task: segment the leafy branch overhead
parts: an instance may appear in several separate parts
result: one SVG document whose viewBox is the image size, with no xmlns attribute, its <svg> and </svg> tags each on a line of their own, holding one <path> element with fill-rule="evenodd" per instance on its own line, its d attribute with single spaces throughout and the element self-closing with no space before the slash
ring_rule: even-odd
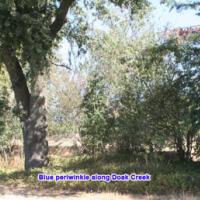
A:
<svg viewBox="0 0 200 200">
<path fill-rule="evenodd" d="M 0 33 L 1 31 L 0 40 L 1 48 L 7 46 L 11 47 L 15 51 L 17 51 L 17 56 L 23 66 L 28 64 L 31 68 L 32 71 L 37 71 L 37 67 L 42 65 L 46 66 L 48 64 L 46 60 L 48 56 L 46 55 L 51 55 L 51 51 L 53 46 L 57 45 L 57 39 L 62 38 L 61 33 L 65 32 L 64 34 L 70 39 L 78 43 L 80 47 L 85 43 L 84 37 L 87 37 L 87 19 L 83 16 L 88 13 L 92 9 L 97 11 L 94 12 L 101 13 L 101 9 L 104 9 L 110 2 L 118 6 L 128 8 L 135 12 L 139 9 L 142 9 L 144 5 L 147 5 L 147 2 L 143 0 L 139 1 L 130 1 L 126 0 L 114 1 L 113 0 L 109 1 L 102 0 L 88 1 L 86 0 L 81 3 L 81 2 L 73 0 L 51 1 L 47 1 L 38 0 L 34 1 L 28 0 L 27 1 L 21 0 L 10 0 L 5 2 L 2 0 L 0 2 Z M 83 22 L 76 23 L 76 20 L 82 18 Z M 43 59 L 37 59 L 39 55 L 43 55 Z M 82 12 L 75 12 L 82 9 Z M 101 3 L 102 7 L 98 7 Z M 82 8 L 84 4 L 86 8 Z M 65 25 L 66 29 L 62 29 Z"/>
</svg>

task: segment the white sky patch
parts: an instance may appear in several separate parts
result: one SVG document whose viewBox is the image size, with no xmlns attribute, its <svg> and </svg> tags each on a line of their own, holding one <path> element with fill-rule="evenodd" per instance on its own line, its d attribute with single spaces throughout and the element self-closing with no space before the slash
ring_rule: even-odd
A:
<svg viewBox="0 0 200 200">
<path fill-rule="evenodd" d="M 60 42 L 60 46 L 56 52 L 55 52 L 58 59 L 59 59 L 60 63 L 67 64 L 68 64 L 68 58 L 69 60 L 68 54 L 69 48 L 70 50 L 70 45 L 66 39 L 63 39 L 61 43 Z"/>
<path fill-rule="evenodd" d="M 200 17 L 196 15 L 197 11 L 192 9 L 183 10 L 181 11 L 177 11 L 176 9 L 172 9 L 170 12 L 170 7 L 168 7 L 165 5 L 160 4 L 160 0 L 150 0 L 150 1 L 155 8 L 155 9 L 153 12 L 153 20 L 155 21 L 155 25 L 160 28 L 168 26 L 172 28 L 181 27 L 185 27 L 199 25 L 200 23 Z"/>
</svg>

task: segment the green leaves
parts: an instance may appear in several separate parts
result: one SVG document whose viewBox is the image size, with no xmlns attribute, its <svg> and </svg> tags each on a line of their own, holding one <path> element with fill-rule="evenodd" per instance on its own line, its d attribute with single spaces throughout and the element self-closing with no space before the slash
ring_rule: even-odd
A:
<svg viewBox="0 0 200 200">
<path fill-rule="evenodd" d="M 139 13 L 137 12 L 140 11 L 146 7 L 147 6 L 149 6 L 149 2 L 145 0 L 131 0 L 133 1 L 127 0 L 109 0 L 113 3 L 123 8 L 123 7 L 126 8 L 130 9 L 131 10 L 131 14 Z"/>
<path fill-rule="evenodd" d="M 66 25 L 64 24 L 57 36 L 52 38 L 50 27 L 56 16 L 59 11 L 60 2 L 52 0 L 51 1 L 35 0 L 34 1 L 28 0 L 8 0 L 5 2 L 4 0 L 0 0 L 0 26 L 0 43 L 15 49 L 18 53 L 18 58 L 24 66 L 29 66 L 29 72 L 33 77 L 36 72 L 41 70 L 41 68 L 48 67 L 48 59 L 52 54 L 52 50 L 63 37 L 66 37 L 71 44 L 78 46 L 78 55 L 86 52 L 89 36 L 89 28 L 91 21 L 90 17 L 98 18 L 102 20 L 106 19 L 106 17 L 112 10 L 113 5 L 136 11 L 140 9 L 140 10 L 148 4 L 145 0 L 135 1 L 127 1 L 129 0 L 117 1 L 100 0 L 77 2 L 71 5 L 70 11 L 67 15 Z"/>
<path fill-rule="evenodd" d="M 87 125 L 84 130 L 86 135 L 95 131 L 93 142 L 100 140 L 99 135 L 103 134 L 109 136 L 106 142 L 117 145 L 117 147 L 131 151 L 141 149 L 145 147 L 146 150 L 155 149 L 162 149 L 166 145 L 175 147 L 180 154 L 180 159 L 183 152 L 188 160 L 191 155 L 190 147 L 195 144 L 189 141 L 196 141 L 199 136 L 199 117 L 200 119 L 199 105 L 200 101 L 199 78 L 200 73 L 199 68 L 199 36 L 196 34 L 192 34 L 186 38 L 179 44 L 175 38 L 165 41 L 161 38 L 157 40 L 155 33 L 141 34 L 140 29 L 146 28 L 141 21 L 135 21 L 136 30 L 127 28 L 127 24 L 125 20 L 119 25 L 111 28 L 106 32 L 97 31 L 90 43 L 91 62 L 90 66 L 89 75 L 93 77 L 92 73 L 97 72 L 103 81 L 105 86 L 103 90 L 105 104 L 101 104 L 100 96 L 91 96 L 86 100 L 88 108 L 84 113 L 89 117 Z M 91 88 L 99 88 L 94 83 Z M 103 130 L 109 130 L 109 133 Z M 130 34 L 134 31 L 134 35 Z"/>
<path fill-rule="evenodd" d="M 106 106 L 106 102 L 105 85 L 104 80 L 98 74 L 94 74 L 88 82 L 87 92 L 85 96 L 84 97 L 82 104 L 82 109 L 84 114 L 83 119 L 81 126 L 81 134 L 84 140 L 85 146 L 89 145 L 90 146 L 89 151 L 93 149 L 93 148 L 97 148 L 96 150 L 98 151 L 97 145 L 99 142 L 102 146 L 101 147 L 102 149 L 104 145 L 106 145 L 107 140 L 108 142 L 111 134 L 109 131 L 110 130 L 109 126 L 110 126 L 108 119 L 108 107 Z"/>
</svg>

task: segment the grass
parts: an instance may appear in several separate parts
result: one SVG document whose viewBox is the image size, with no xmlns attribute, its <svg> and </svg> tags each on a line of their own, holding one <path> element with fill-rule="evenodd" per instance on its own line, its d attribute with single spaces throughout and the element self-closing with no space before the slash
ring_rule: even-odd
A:
<svg viewBox="0 0 200 200">
<path fill-rule="evenodd" d="M 27 177 L 20 168 L 18 170 L 10 168 L 0 168 L 0 183 L 20 185 L 20 184 L 27 185 L 31 187 L 65 189 L 73 191 L 85 191 L 89 192 L 93 191 L 102 192 L 100 191 L 115 192 L 119 192 L 124 193 L 128 192 L 140 194 L 159 194 L 180 193 L 185 192 L 194 194 L 199 192 L 200 182 L 200 163 L 196 162 L 187 162 L 181 163 L 179 162 L 173 163 L 161 161 L 154 161 L 147 163 L 141 157 L 131 156 L 123 154 L 113 154 L 109 155 L 100 155 L 94 158 L 87 155 L 75 156 L 65 158 L 61 157 L 56 157 L 52 158 L 49 168 L 43 168 L 39 170 L 33 170 Z M 143 174 L 147 173 L 151 174 L 152 178 L 151 182 L 112 182 L 108 183 L 104 182 L 95 182 L 91 181 L 85 182 L 69 182 L 65 181 L 61 182 L 39 182 L 37 179 L 37 173 L 42 172 L 49 175 L 70 174 L 78 174 L 83 173 L 91 175 L 96 173 L 101 174 L 107 174 L 116 173 L 120 174 L 127 173 L 129 174 L 134 173 L 138 173 Z"/>
</svg>

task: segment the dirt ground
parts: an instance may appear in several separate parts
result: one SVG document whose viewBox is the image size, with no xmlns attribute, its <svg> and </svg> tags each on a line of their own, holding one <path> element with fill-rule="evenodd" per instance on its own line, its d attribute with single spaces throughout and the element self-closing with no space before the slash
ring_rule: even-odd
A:
<svg viewBox="0 0 200 200">
<path fill-rule="evenodd" d="M 30 189 L 31 188 L 21 186 L 21 187 L 10 186 L 0 185 L 0 200 L 26 200 L 24 199 L 33 200 L 54 200 L 52 199 L 59 200 L 200 200 L 200 196 L 194 196 L 190 195 L 182 194 L 178 196 L 176 195 L 162 196 L 142 195 L 138 195 L 128 194 L 124 195 L 116 193 L 91 193 L 75 192 L 71 192 L 64 190 L 60 190 L 44 189 L 46 190 Z"/>
</svg>

